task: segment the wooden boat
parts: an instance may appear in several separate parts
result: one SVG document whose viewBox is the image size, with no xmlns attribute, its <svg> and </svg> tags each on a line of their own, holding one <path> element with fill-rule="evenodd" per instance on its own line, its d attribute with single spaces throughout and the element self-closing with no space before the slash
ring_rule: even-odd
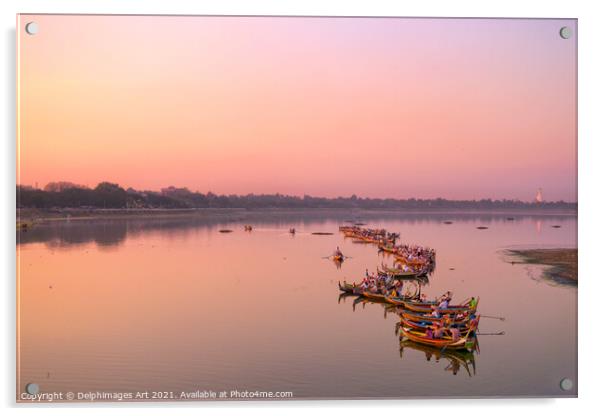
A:
<svg viewBox="0 0 602 416">
<path fill-rule="evenodd" d="M 385 252 L 393 254 L 395 254 L 397 253 L 397 249 L 396 247 L 386 246 L 382 244 L 379 244 L 378 247 L 379 250 Z"/>
<path fill-rule="evenodd" d="M 416 267 L 423 267 L 426 265 L 427 261 L 423 260 L 419 260 L 415 259 L 411 260 L 407 259 L 405 256 L 397 254 L 393 254 L 396 260 L 395 261 L 399 263 L 403 263 L 409 266 Z"/>
<path fill-rule="evenodd" d="M 386 296 L 382 294 L 378 293 L 375 293 L 364 291 L 360 294 L 364 297 L 370 300 L 375 301 L 387 302 L 386 300 Z"/>
<path fill-rule="evenodd" d="M 441 322 L 446 319 L 451 319 L 453 323 L 457 324 L 464 323 L 468 323 L 471 318 L 472 314 L 460 315 L 454 315 L 435 317 L 429 314 L 406 312 L 408 311 L 400 311 L 400 317 L 404 319 L 419 322 Z"/>
<path fill-rule="evenodd" d="M 289 231 L 290 234 L 295 234 L 296 232 L 295 228 L 290 228 Z"/>
<path fill-rule="evenodd" d="M 244 228 L 245 231 L 252 231 L 252 228 L 254 228 L 250 225 L 245 225 Z"/>
<path fill-rule="evenodd" d="M 377 269 L 377 273 L 380 275 L 387 275 L 395 278 L 404 279 L 414 279 L 418 277 L 418 274 L 414 272 L 405 272 L 398 269 L 386 267 L 385 266 L 382 270 L 378 268 Z"/>
<path fill-rule="evenodd" d="M 474 334 L 474 327 L 465 335 L 454 341 L 450 336 L 444 336 L 441 338 L 427 338 L 423 331 L 402 326 L 400 328 L 402 336 L 410 340 L 420 344 L 427 345 L 438 348 L 466 350 L 471 351 L 475 349 L 476 345 L 476 338 Z"/>
<path fill-rule="evenodd" d="M 404 303 L 404 307 L 409 310 L 416 312 L 428 313 L 433 311 L 433 307 L 434 307 L 438 304 L 434 302 L 421 302 L 409 301 Z M 466 305 L 452 305 L 447 308 L 443 309 L 439 308 L 439 313 L 443 315 L 446 314 L 469 313 L 473 313 L 476 311 L 479 301 L 477 297 L 475 307 L 470 307 Z"/>
<path fill-rule="evenodd" d="M 339 289 L 343 292 L 357 295 L 361 295 L 362 291 L 361 289 L 354 284 L 348 283 L 344 280 L 342 285 L 339 281 L 338 283 Z"/>
<path fill-rule="evenodd" d="M 415 295 L 402 295 L 404 296 L 393 297 L 389 296 L 385 296 L 385 299 L 388 303 L 399 306 L 403 306 L 404 302 L 406 302 L 416 298 Z"/>
<path fill-rule="evenodd" d="M 433 326 L 434 322 L 421 320 L 422 321 L 418 321 L 409 319 L 404 319 L 402 316 L 400 320 L 402 326 L 417 330 L 424 331 L 428 328 Z M 458 323 L 454 323 L 452 322 L 450 326 L 446 326 L 447 328 L 452 327 L 458 329 L 462 335 L 466 334 L 477 327 L 479 322 L 480 316 L 478 316 L 474 319 L 466 322 Z M 441 323 L 445 325 L 442 321 Z"/>
</svg>

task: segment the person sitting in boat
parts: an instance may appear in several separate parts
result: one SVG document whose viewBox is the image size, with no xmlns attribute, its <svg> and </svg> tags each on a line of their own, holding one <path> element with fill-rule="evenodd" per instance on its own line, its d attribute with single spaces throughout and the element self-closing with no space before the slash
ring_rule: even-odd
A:
<svg viewBox="0 0 602 416">
<path fill-rule="evenodd" d="M 449 302 L 448 298 L 443 298 L 443 300 L 438 304 L 439 309 L 448 309 L 449 307 Z"/>
<path fill-rule="evenodd" d="M 444 329 L 442 325 L 440 323 L 436 322 L 434 324 L 433 334 L 433 338 L 438 339 L 443 337 L 444 333 Z"/>
<path fill-rule="evenodd" d="M 458 328 L 454 327 L 450 328 L 448 330 L 451 336 L 453 342 L 458 341 L 460 338 L 460 331 Z"/>
<path fill-rule="evenodd" d="M 337 247 L 334 253 L 334 255 L 335 257 L 340 256 L 338 257 L 343 257 L 343 254 L 338 246 Z"/>
<path fill-rule="evenodd" d="M 433 331 L 430 326 L 428 327 L 427 328 L 425 334 L 426 338 L 431 339 L 433 339 Z"/>
<path fill-rule="evenodd" d="M 467 305 L 472 309 L 475 309 L 477 305 L 477 299 L 476 301 L 475 297 L 471 297 Z"/>
<path fill-rule="evenodd" d="M 439 309 L 437 306 L 433 305 L 432 308 L 433 310 L 430 315 L 433 317 L 438 318 L 442 317 L 441 316 Z"/>
</svg>

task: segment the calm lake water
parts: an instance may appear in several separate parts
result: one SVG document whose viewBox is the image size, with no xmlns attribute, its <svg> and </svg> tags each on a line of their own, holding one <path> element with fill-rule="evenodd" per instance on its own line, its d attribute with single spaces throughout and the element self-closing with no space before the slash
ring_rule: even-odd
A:
<svg viewBox="0 0 602 416">
<path fill-rule="evenodd" d="M 506 262 L 502 249 L 517 247 L 576 247 L 577 217 L 568 215 L 466 214 L 353 214 L 342 212 L 315 214 L 252 214 L 244 221 L 192 218 L 73 221 L 41 225 L 21 234 L 18 248 L 19 294 L 18 395 L 28 382 L 40 385 L 40 392 L 171 392 L 177 398 L 182 392 L 209 391 L 257 391 L 292 392 L 295 398 L 379 398 L 440 396 L 576 396 L 577 387 L 577 287 L 548 281 L 541 277 L 541 267 Z M 354 244 L 337 230 L 347 219 L 360 220 L 370 227 L 381 227 L 401 233 L 401 242 L 431 246 L 437 250 L 437 268 L 422 292 L 432 297 L 451 289 L 457 302 L 473 295 L 480 296 L 479 313 L 505 317 L 505 321 L 481 318 L 481 333 L 505 332 L 505 336 L 479 336 L 480 353 L 470 357 L 440 356 L 409 345 L 402 348 L 394 331 L 398 316 L 381 304 L 354 302 L 354 296 L 340 299 L 336 281 L 361 279 L 366 268 L 373 270 L 383 261 L 393 263 L 372 245 Z M 337 245 L 350 257 L 339 269 L 326 258 Z M 572 378 L 575 387 L 566 393 L 558 387 L 562 378 Z M 252 232 L 242 231 L 245 222 L 255 226 Z M 333 235 L 317 236 L 310 233 L 331 231 Z M 291 226 L 298 230 L 294 237 L 287 232 Z M 228 234 L 217 232 L 224 227 L 234 230 Z"/>
</svg>

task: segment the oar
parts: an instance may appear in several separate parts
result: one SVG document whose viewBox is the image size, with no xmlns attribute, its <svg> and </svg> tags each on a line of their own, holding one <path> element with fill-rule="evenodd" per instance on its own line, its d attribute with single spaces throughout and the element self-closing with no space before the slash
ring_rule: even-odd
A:
<svg viewBox="0 0 602 416">
<path fill-rule="evenodd" d="M 497 319 L 503 321 L 505 321 L 506 318 L 505 317 L 501 317 L 485 315 L 479 315 L 484 318 Z"/>
<path fill-rule="evenodd" d="M 500 335 L 505 335 L 505 331 L 499 331 L 501 332 L 493 333 L 477 333 L 478 336 L 484 335 L 482 336 L 491 335 L 495 336 Z"/>
</svg>

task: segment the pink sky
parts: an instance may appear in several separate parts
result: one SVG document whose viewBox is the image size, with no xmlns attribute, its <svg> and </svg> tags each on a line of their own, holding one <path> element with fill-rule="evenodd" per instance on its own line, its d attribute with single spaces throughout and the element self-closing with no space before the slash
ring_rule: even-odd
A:
<svg viewBox="0 0 602 416">
<path fill-rule="evenodd" d="M 48 182 L 62 180 L 93 186 L 104 179 L 138 189 L 158 189 L 171 185 L 218 193 L 275 193 L 324 196 L 407 197 L 460 199 L 497 198 L 533 199 L 539 187 L 547 200 L 576 200 L 576 39 L 563 40 L 558 34 L 562 25 L 577 30 L 575 20 L 499 20 L 346 18 L 139 17 L 22 15 L 19 19 L 19 154 L 17 182 L 42 187 Z M 22 29 L 30 21 L 39 23 L 39 34 L 27 36 Z"/>
</svg>

